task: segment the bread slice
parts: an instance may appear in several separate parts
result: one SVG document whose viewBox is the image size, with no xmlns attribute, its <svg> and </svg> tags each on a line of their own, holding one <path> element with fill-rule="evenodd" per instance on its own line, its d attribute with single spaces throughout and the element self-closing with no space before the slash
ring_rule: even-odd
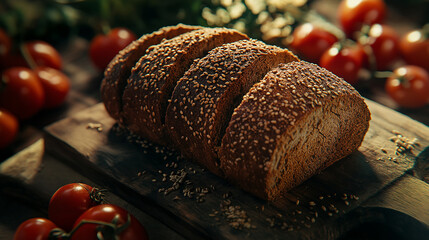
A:
<svg viewBox="0 0 429 240">
<path fill-rule="evenodd" d="M 164 127 L 164 121 L 166 108 L 172 92 L 177 82 L 183 75 L 195 59 L 204 56 L 210 50 L 223 44 L 249 38 L 247 36 L 235 30 L 223 28 L 203 28 L 203 29 L 192 31 L 150 47 L 148 53 L 141 58 L 132 70 L 132 72 L 124 91 L 123 98 L 123 108 L 125 123 L 131 131 L 155 143 L 163 145 L 167 144 L 168 140 L 165 136 Z"/>
<path fill-rule="evenodd" d="M 158 44 L 163 40 L 172 38 L 184 33 L 202 28 L 199 26 L 191 26 L 182 24 L 178 24 L 177 26 L 164 27 L 153 33 L 144 35 L 137 40 L 133 42 L 117 54 L 109 64 L 105 70 L 104 74 L 104 78 L 101 84 L 101 98 L 105 105 L 107 112 L 115 119 L 121 123 L 122 119 L 120 118 L 122 110 L 122 96 L 127 80 L 131 73 L 131 69 L 150 46 Z"/>
<path fill-rule="evenodd" d="M 215 48 L 206 56 L 195 62 L 178 83 L 173 93 L 171 101 L 166 114 L 166 126 L 173 143 L 181 152 L 184 156 L 200 163 L 217 175 L 222 175 L 219 166 L 217 150 L 224 131 L 234 108 L 252 85 L 261 80 L 268 71 L 279 64 L 298 60 L 296 56 L 287 50 L 265 44 L 256 40 L 242 40 Z"/>
<path fill-rule="evenodd" d="M 240 105 L 235 109 L 222 141 L 220 152 L 221 167 L 227 179 L 244 189 L 264 199 L 274 200 L 286 191 L 300 184 L 313 175 L 340 159 L 350 154 L 359 147 L 369 126 L 370 113 L 363 99 L 356 90 L 343 80 L 326 70 L 314 64 L 302 61 L 283 64 L 268 73 L 261 82 L 255 84 L 244 97 Z"/>
</svg>

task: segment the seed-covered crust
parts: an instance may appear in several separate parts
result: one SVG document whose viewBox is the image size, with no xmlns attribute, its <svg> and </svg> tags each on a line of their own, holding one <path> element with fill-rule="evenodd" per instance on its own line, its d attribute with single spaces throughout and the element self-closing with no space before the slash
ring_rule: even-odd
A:
<svg viewBox="0 0 429 240">
<path fill-rule="evenodd" d="M 269 72 L 262 81 L 254 85 L 244 97 L 240 105 L 235 109 L 223 138 L 219 154 L 221 162 L 221 167 L 227 179 L 235 183 L 244 189 L 262 198 L 272 200 L 288 190 L 298 185 L 319 171 L 356 150 L 360 145 L 369 126 L 370 113 L 363 99 L 353 87 L 330 72 L 316 65 L 302 61 L 283 64 Z"/>
<path fill-rule="evenodd" d="M 203 29 L 192 31 L 153 46 L 149 48 L 147 54 L 140 59 L 133 69 L 124 91 L 123 98 L 124 119 L 125 123 L 131 131 L 146 138 L 147 139 L 159 144 L 165 144 L 169 141 L 165 138 L 164 123 L 165 113 L 170 96 L 177 82 L 183 75 L 195 59 L 204 56 L 210 50 L 223 44 L 249 38 L 247 36 L 235 30 L 223 28 L 203 28 Z"/>
<path fill-rule="evenodd" d="M 144 55 L 148 47 L 158 44 L 163 40 L 172 38 L 184 33 L 201 28 L 200 26 L 190 26 L 182 24 L 179 24 L 175 26 L 164 27 L 153 33 L 144 35 L 119 52 L 109 64 L 105 70 L 104 74 L 104 78 L 101 84 L 101 97 L 105 105 L 107 111 L 112 117 L 120 122 L 122 121 L 120 117 L 122 110 L 122 95 L 128 78 L 131 72 L 131 68 L 136 64 L 140 57 Z"/>
<path fill-rule="evenodd" d="M 166 126 L 173 143 L 181 152 L 185 156 L 202 164 L 215 174 L 222 175 L 218 162 L 217 149 L 226 126 L 234 108 L 241 100 L 242 96 L 249 90 L 252 85 L 261 80 L 268 71 L 279 64 L 299 60 L 288 50 L 265 44 L 256 40 L 242 40 L 237 42 L 226 44 L 210 51 L 208 55 L 195 62 L 180 80 L 173 93 L 171 101 L 166 113 Z"/>
</svg>

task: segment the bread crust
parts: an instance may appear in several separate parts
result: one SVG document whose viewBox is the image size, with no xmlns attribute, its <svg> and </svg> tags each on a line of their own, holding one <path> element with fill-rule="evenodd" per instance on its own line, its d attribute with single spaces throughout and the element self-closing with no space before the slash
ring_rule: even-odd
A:
<svg viewBox="0 0 429 240">
<path fill-rule="evenodd" d="M 102 101 L 104 102 L 106 109 L 110 116 L 122 123 L 121 112 L 122 114 L 122 95 L 128 78 L 131 72 L 131 68 L 135 65 L 139 58 L 144 55 L 146 51 L 150 46 L 158 44 L 163 40 L 172 38 L 184 33 L 202 28 L 199 26 L 192 26 L 181 24 L 173 26 L 164 27 L 153 33 L 144 35 L 139 38 L 122 50 L 114 57 L 105 70 L 100 90 Z"/>
<path fill-rule="evenodd" d="M 263 199 L 274 201 L 283 194 L 333 163 L 357 150 L 369 127 L 370 113 L 363 99 L 355 89 L 342 79 L 317 65 L 301 61 L 288 50 L 268 45 L 256 40 L 249 40 L 247 36 L 234 30 L 222 28 L 204 28 L 192 26 L 180 25 L 161 29 L 134 42 L 118 54 L 106 69 L 101 88 L 101 96 L 110 115 L 132 132 L 158 144 L 176 147 L 186 158 L 196 161 L 212 172 L 227 179 L 247 191 Z"/>
<path fill-rule="evenodd" d="M 235 30 L 223 28 L 203 28 L 192 32 L 188 32 L 149 48 L 147 54 L 140 59 L 133 69 L 124 91 L 123 98 L 124 119 L 125 123 L 131 131 L 157 144 L 166 145 L 169 141 L 164 131 L 165 112 L 172 92 L 177 82 L 183 75 L 195 59 L 204 56 L 210 50 L 223 44 L 249 38 L 247 36 Z"/>
<path fill-rule="evenodd" d="M 307 179 L 336 161 L 350 154 L 359 147 L 369 126 L 370 113 L 363 99 L 356 90 L 343 80 L 317 65 L 301 61 L 281 65 L 271 71 L 245 95 L 240 105 L 235 109 L 222 141 L 220 151 L 221 169 L 225 173 L 225 177 L 245 190 L 263 199 L 274 200 L 288 190 L 300 184 Z"/>
<path fill-rule="evenodd" d="M 175 89 L 166 115 L 166 126 L 173 144 L 185 157 L 200 163 L 217 175 L 223 175 L 220 170 L 217 152 L 223 133 L 231 115 L 236 101 L 240 101 L 242 97 L 250 88 L 254 84 L 262 79 L 266 72 L 283 62 L 298 61 L 297 57 L 287 50 L 272 46 L 256 40 L 242 40 L 221 46 L 212 50 L 204 57 L 195 62 L 180 80 Z"/>
</svg>

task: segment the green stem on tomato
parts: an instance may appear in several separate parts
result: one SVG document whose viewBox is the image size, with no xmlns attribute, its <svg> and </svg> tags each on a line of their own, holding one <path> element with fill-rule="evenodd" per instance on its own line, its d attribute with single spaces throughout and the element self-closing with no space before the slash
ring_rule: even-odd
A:
<svg viewBox="0 0 429 240">
<path fill-rule="evenodd" d="M 369 34 L 371 27 L 370 25 L 363 25 L 357 37 L 357 42 L 362 46 L 364 51 L 368 58 L 368 67 L 370 74 L 370 79 L 379 78 L 379 77 L 375 75 L 380 74 L 377 71 L 377 63 L 374 52 L 372 48 L 369 44 L 370 39 L 369 38 Z"/>
<path fill-rule="evenodd" d="M 343 31 L 339 28 L 326 19 L 318 13 L 315 11 L 309 10 L 307 11 L 303 11 L 302 15 L 304 15 L 300 18 L 296 18 L 297 22 L 309 22 L 323 29 L 337 37 L 340 41 L 347 39 Z"/>
<path fill-rule="evenodd" d="M 373 76 L 375 77 L 373 78 L 385 79 L 389 77 L 393 74 L 391 71 L 374 71 Z"/>
<path fill-rule="evenodd" d="M 113 218 L 111 223 L 107 222 L 100 221 L 94 220 L 83 220 L 75 227 L 68 233 L 64 232 L 62 229 L 56 228 L 52 229 L 49 236 L 48 240 L 54 240 L 58 239 L 67 240 L 71 239 L 74 233 L 81 227 L 86 224 L 94 224 L 99 225 L 96 227 L 97 235 L 97 240 L 119 240 L 118 236 L 124 231 L 131 225 L 131 218 L 130 214 L 127 214 L 127 221 L 121 225 L 118 224 L 119 219 L 119 215 L 117 215 Z"/>
<path fill-rule="evenodd" d="M 34 60 L 25 47 L 25 45 L 24 44 L 20 44 L 20 51 L 25 60 L 25 61 L 29 66 L 31 69 L 35 69 L 37 66 L 36 62 Z"/>
<path fill-rule="evenodd" d="M 48 235 L 48 240 L 54 240 L 61 239 L 65 240 L 69 239 L 67 235 L 69 235 L 63 230 L 59 228 L 55 228 L 51 230 L 49 236 Z"/>
</svg>

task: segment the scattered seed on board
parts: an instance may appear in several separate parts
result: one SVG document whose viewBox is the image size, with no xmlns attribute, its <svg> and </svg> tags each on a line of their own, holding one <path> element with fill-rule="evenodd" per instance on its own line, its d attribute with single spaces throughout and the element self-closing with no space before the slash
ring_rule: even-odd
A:
<svg viewBox="0 0 429 240">
<path fill-rule="evenodd" d="M 88 123 L 87 125 L 87 129 L 94 129 L 98 131 L 99 132 L 103 131 L 103 128 L 101 123 Z"/>
<path fill-rule="evenodd" d="M 415 138 L 411 140 L 404 136 L 398 131 L 396 130 L 392 130 L 392 133 L 396 136 L 391 137 L 390 140 L 396 144 L 395 154 L 397 155 L 401 155 L 407 153 L 407 152 L 411 152 L 416 148 L 414 147 L 419 146 L 419 143 L 417 138 Z"/>
</svg>

